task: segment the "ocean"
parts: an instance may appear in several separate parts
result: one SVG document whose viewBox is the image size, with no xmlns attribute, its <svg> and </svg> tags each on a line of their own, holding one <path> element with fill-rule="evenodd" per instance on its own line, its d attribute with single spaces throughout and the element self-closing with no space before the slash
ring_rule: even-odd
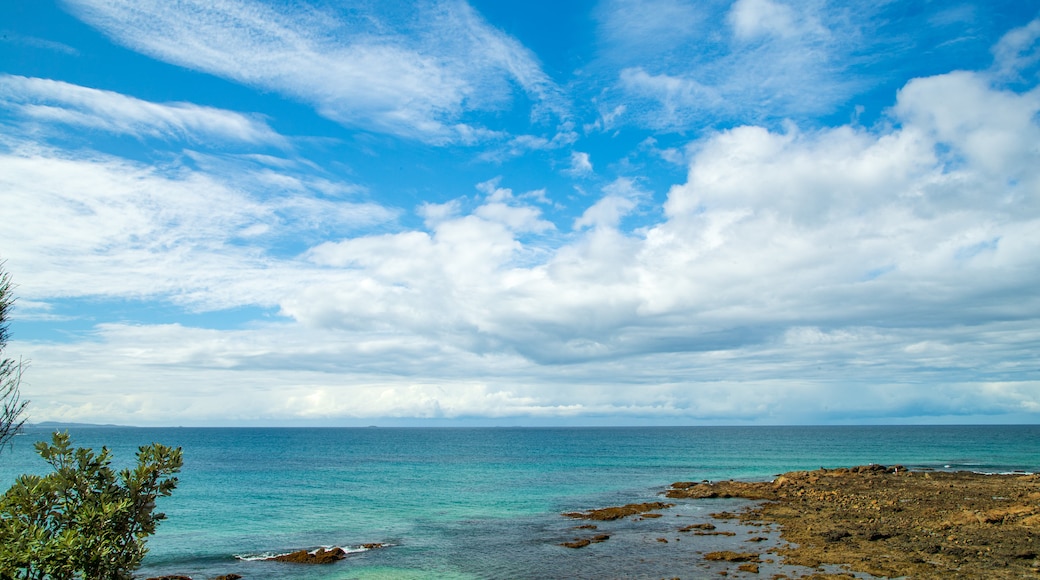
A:
<svg viewBox="0 0 1040 580">
<path fill-rule="evenodd" d="M 248 579 L 334 580 L 388 578 L 697 578 L 717 574 L 723 564 L 704 562 L 703 553 L 717 549 L 741 549 L 749 533 L 768 534 L 770 546 L 780 542 L 777 529 L 741 529 L 737 523 L 710 519 L 709 513 L 742 508 L 746 500 L 682 500 L 655 519 L 629 518 L 597 525 L 611 540 L 574 551 L 558 544 L 588 534 L 573 527 L 582 523 L 560 513 L 663 499 L 658 495 L 674 481 L 734 479 L 765 480 L 785 471 L 877 463 L 921 469 L 968 470 L 986 472 L 1040 471 L 1040 425 L 1024 426 L 894 426 L 571 428 L 166 428 L 70 427 L 75 446 L 112 449 L 119 467 L 130 465 L 137 447 L 153 442 L 183 447 L 185 463 L 176 492 L 157 505 L 168 517 L 148 543 L 150 550 L 138 577 L 181 574 L 198 579 L 233 573 Z M 5 490 L 19 473 L 44 473 L 47 467 L 31 448 L 34 441 L 49 439 L 48 430 L 32 427 L 0 454 L 0 483 Z M 339 546 L 352 553 L 347 559 L 325 566 L 304 566 L 263 561 L 263 557 L 322 546 Z M 722 531 L 732 528 L 736 536 L 695 537 L 677 532 L 679 526 L 714 520 Z M 386 548 L 365 550 L 366 543 L 386 543 Z"/>
</svg>

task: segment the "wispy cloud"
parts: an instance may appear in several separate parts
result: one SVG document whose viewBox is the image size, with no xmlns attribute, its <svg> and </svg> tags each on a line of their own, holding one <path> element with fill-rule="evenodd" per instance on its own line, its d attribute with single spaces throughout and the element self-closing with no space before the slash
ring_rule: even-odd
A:
<svg viewBox="0 0 1040 580">
<path fill-rule="evenodd" d="M 12 109 L 24 119 L 50 125 L 67 125 L 141 137 L 185 140 L 198 143 L 213 138 L 247 143 L 284 145 L 286 140 L 274 131 L 261 119 L 235 112 L 185 103 L 154 103 L 118 93 L 79 86 L 60 81 L 0 74 L 0 107 Z"/>
<path fill-rule="evenodd" d="M 70 154 L 36 146 L 0 153 L 0 199 L 8 209 L 9 224 L 0 233 L 0 242 L 12 264 L 22 265 L 21 292 L 29 300 L 50 297 L 159 297 L 207 309 L 233 307 L 245 303 L 276 305 L 277 279 L 272 269 L 283 271 L 287 283 L 293 276 L 291 262 L 279 266 L 270 253 L 286 238 L 297 241 L 344 233 L 395 219 L 396 212 L 378 205 L 323 195 L 311 187 L 306 179 L 283 176 L 271 184 L 255 164 L 224 164 L 219 172 L 196 171 L 184 166 L 153 167 L 125 159 L 90 152 Z"/>
<path fill-rule="evenodd" d="M 656 129 L 681 130 L 717 123 L 751 122 L 829 112 L 833 106 L 852 94 L 857 81 L 846 73 L 858 63 L 857 54 L 866 48 L 862 29 L 868 20 L 853 17 L 818 2 L 787 3 L 776 0 L 740 0 L 724 11 L 715 5 L 669 0 L 670 10 L 688 13 L 684 18 L 649 28 L 625 16 L 630 12 L 653 12 L 661 0 L 619 0 L 606 3 L 601 31 L 606 45 L 606 66 L 617 66 L 617 94 L 604 96 L 605 107 L 626 105 L 629 122 Z M 661 32 L 661 26 L 676 33 L 671 35 Z"/>
<path fill-rule="evenodd" d="M 737 39 L 745 42 L 774 36 L 784 38 L 789 38 L 799 35 L 827 34 L 825 31 L 798 17 L 794 10 L 786 4 L 772 0 L 737 0 L 730 9 L 727 19 Z"/>
<path fill-rule="evenodd" d="M 8 42 L 65 54 L 71 56 L 79 56 L 79 51 L 75 48 L 64 43 L 37 37 L 22 35 L 9 30 L 0 30 L 0 42 Z"/>
<path fill-rule="evenodd" d="M 1040 62 L 1040 17 L 1021 27 L 1017 27 L 1006 33 L 992 49 L 994 57 L 994 67 L 997 75 L 1006 80 L 1020 81 L 1027 80 L 1031 75 L 1034 82 L 1038 76 L 1037 66 Z"/>
<path fill-rule="evenodd" d="M 211 2 L 190 1 L 177 3 L 118 0 L 72 0 L 68 3 L 79 17 L 130 48 L 171 63 L 276 92 L 313 105 L 322 115 L 346 125 L 438 143 L 482 141 L 494 133 L 468 120 L 467 112 L 497 109 L 510 101 L 514 82 L 536 101 L 536 114 L 560 113 L 562 105 L 560 94 L 528 49 L 490 26 L 463 1 L 419 2 L 405 19 L 385 17 L 365 7 L 352 12 L 306 7 L 281 11 L 250 0 Z"/>
</svg>

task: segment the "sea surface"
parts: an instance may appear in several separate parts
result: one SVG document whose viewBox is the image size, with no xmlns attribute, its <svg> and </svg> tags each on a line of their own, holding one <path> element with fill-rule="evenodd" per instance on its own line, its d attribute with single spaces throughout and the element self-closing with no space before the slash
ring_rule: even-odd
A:
<svg viewBox="0 0 1040 580">
<path fill-rule="evenodd" d="M 923 469 L 993 472 L 1040 472 L 1040 425 L 1024 426 L 889 426 L 582 428 L 69 428 L 75 446 L 112 449 L 117 467 L 130 466 L 137 447 L 154 442 L 183 447 L 185 463 L 175 495 L 160 500 L 157 508 L 168 516 L 148 543 L 150 550 L 138 577 L 183 573 L 197 579 L 235 573 L 249 579 L 338 580 L 384 578 L 695 578 L 716 575 L 725 564 L 703 562 L 703 553 L 717 549 L 746 550 L 747 534 L 768 534 L 765 546 L 780 543 L 777 529 L 741 529 L 737 523 L 710 519 L 709 513 L 743 508 L 745 500 L 683 500 L 654 520 L 633 518 L 597 524 L 612 539 L 575 551 L 558 544 L 593 533 L 573 527 L 585 523 L 560 516 L 564 512 L 663 499 L 658 495 L 674 481 L 734 479 L 765 480 L 785 471 L 877 463 Z M 5 490 L 19 473 L 45 473 L 47 467 L 31 448 L 34 441 L 49 439 L 49 430 L 31 427 L 0 455 L 0 484 Z M 322 546 L 339 546 L 353 553 L 346 560 L 326 566 L 304 566 L 261 561 L 263 557 Z M 696 537 L 676 531 L 681 526 L 704 521 L 715 521 L 721 532 L 732 528 L 736 536 Z M 365 543 L 385 543 L 389 547 L 363 551 Z"/>
</svg>

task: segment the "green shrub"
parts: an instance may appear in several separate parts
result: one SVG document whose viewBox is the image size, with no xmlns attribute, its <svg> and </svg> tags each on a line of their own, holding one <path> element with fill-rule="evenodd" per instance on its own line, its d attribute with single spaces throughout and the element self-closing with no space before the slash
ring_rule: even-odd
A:
<svg viewBox="0 0 1040 580">
<path fill-rule="evenodd" d="M 52 445 L 42 441 L 36 444 L 38 454 L 53 467 L 53 472 L 45 476 L 22 475 L 0 500 L 0 579 L 37 580 L 53 579 L 116 580 L 130 579 L 146 553 L 145 541 L 166 514 L 154 511 L 156 497 L 170 495 L 178 483 L 175 475 L 182 466 L 182 450 L 156 444 L 139 448 L 136 468 L 123 470 L 117 474 L 111 467 L 111 454 L 106 447 L 97 455 L 89 448 L 72 449 L 68 433 L 54 433 Z"/>
</svg>

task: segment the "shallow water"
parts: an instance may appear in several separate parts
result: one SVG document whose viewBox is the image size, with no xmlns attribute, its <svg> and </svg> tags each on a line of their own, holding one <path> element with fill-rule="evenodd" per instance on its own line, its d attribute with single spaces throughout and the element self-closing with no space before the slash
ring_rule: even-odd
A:
<svg viewBox="0 0 1040 580">
<path fill-rule="evenodd" d="M 169 516 L 152 539 L 141 577 L 177 573 L 203 578 L 234 572 L 248 578 L 342 579 L 351 578 L 491 578 L 696 577 L 727 565 L 704 563 L 702 553 L 718 549 L 748 550 L 748 528 L 733 537 L 694 537 L 675 531 L 681 526 L 708 520 L 720 500 L 683 501 L 659 518 L 601 523 L 596 533 L 611 533 L 611 540 L 574 551 L 557 544 L 586 534 L 570 528 L 580 523 L 560 516 L 562 512 L 661 499 L 657 494 L 675 480 L 766 479 L 784 471 L 874 463 L 998 472 L 1040 470 L 1040 426 L 880 427 L 783 427 L 383 429 L 320 429 L 72 428 L 75 445 L 112 448 L 118 465 L 129 464 L 137 447 L 155 441 L 184 448 L 185 464 L 177 491 L 158 505 Z M 340 563 L 314 568 L 236 558 L 333 545 L 354 548 L 371 541 L 392 544 L 388 548 L 356 553 Z M 42 472 L 46 467 L 32 450 L 32 441 L 48 438 L 48 431 L 31 429 L 0 457 L 0 484 L 9 485 L 18 472 Z M 768 541 L 752 546 L 757 551 L 777 543 L 775 530 Z"/>
</svg>

